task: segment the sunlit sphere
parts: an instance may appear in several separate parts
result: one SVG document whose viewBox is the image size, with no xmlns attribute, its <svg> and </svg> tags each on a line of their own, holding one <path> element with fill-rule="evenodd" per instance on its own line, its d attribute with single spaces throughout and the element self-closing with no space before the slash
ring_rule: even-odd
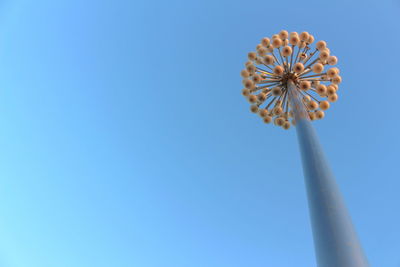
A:
<svg viewBox="0 0 400 267">
<path fill-rule="evenodd" d="M 266 100 L 267 96 L 267 94 L 262 92 L 257 95 L 258 100 L 262 102 Z"/>
<path fill-rule="evenodd" d="M 336 102 L 338 98 L 338 95 L 337 94 L 333 94 L 333 95 L 328 96 L 328 100 L 331 102 Z"/>
<path fill-rule="evenodd" d="M 323 49 L 325 50 L 320 51 L 319 58 L 323 61 L 327 60 L 328 59 L 330 55 L 328 50 L 327 49 Z"/>
<path fill-rule="evenodd" d="M 339 84 L 343 81 L 342 80 L 341 76 L 337 75 L 332 78 L 332 83 L 335 84 Z"/>
<path fill-rule="evenodd" d="M 282 126 L 285 130 L 288 130 L 289 129 L 291 125 L 289 121 L 285 121 Z"/>
<path fill-rule="evenodd" d="M 268 110 L 264 109 L 259 109 L 259 113 L 260 117 L 266 118 L 264 117 L 268 116 L 269 113 Z"/>
<path fill-rule="evenodd" d="M 296 73 L 300 73 L 304 70 L 304 66 L 301 62 L 297 62 L 294 66 L 293 68 Z"/>
<path fill-rule="evenodd" d="M 309 115 L 310 120 L 312 120 L 312 121 L 316 119 L 316 116 L 314 112 L 310 112 L 308 113 Z"/>
<path fill-rule="evenodd" d="M 259 74 L 254 74 L 252 77 L 253 81 L 256 83 L 257 83 L 261 82 L 262 78 Z"/>
<path fill-rule="evenodd" d="M 282 51 L 282 55 L 285 57 L 287 57 L 291 55 L 292 53 L 292 48 L 290 46 L 287 46 L 283 47 Z"/>
<path fill-rule="evenodd" d="M 312 87 L 316 88 L 320 83 L 320 81 L 316 80 L 314 80 L 311 82 L 312 86 Z"/>
<path fill-rule="evenodd" d="M 276 117 L 274 121 L 275 125 L 279 126 L 283 126 L 284 122 L 285 124 L 285 119 L 281 117 Z"/>
<path fill-rule="evenodd" d="M 314 110 L 318 108 L 318 104 L 317 102 L 312 100 L 313 101 L 309 101 L 308 104 L 308 106 L 310 110 Z"/>
<path fill-rule="evenodd" d="M 252 64 L 250 64 L 246 66 L 246 70 L 251 74 L 255 72 L 256 71 L 256 67 Z"/>
<path fill-rule="evenodd" d="M 314 41 L 314 36 L 310 34 L 308 39 L 307 42 L 308 44 L 312 44 Z"/>
<path fill-rule="evenodd" d="M 326 42 L 321 40 L 322 41 L 318 41 L 316 44 L 316 48 L 320 51 L 326 48 Z"/>
<path fill-rule="evenodd" d="M 248 100 L 250 103 L 256 103 L 257 101 L 257 96 L 253 95 L 249 95 Z"/>
<path fill-rule="evenodd" d="M 329 56 L 327 60 L 327 61 L 329 65 L 333 65 L 337 64 L 338 61 L 336 56 Z"/>
<path fill-rule="evenodd" d="M 278 106 L 276 106 L 275 108 L 274 106 L 273 113 L 275 115 L 280 115 L 284 112 L 283 111 L 282 107 Z"/>
<path fill-rule="evenodd" d="M 251 105 L 250 107 L 250 111 L 254 113 L 258 113 L 259 108 L 258 107 L 257 105 Z"/>
<path fill-rule="evenodd" d="M 330 103 L 328 101 L 324 100 L 325 101 L 321 101 L 319 104 L 319 106 L 322 110 L 326 110 L 330 107 Z"/>
<path fill-rule="evenodd" d="M 257 53 L 261 56 L 262 56 L 266 55 L 267 51 L 268 50 L 264 47 L 260 47 L 262 48 L 257 49 Z"/>
<path fill-rule="evenodd" d="M 279 38 L 275 38 L 272 40 L 272 44 L 274 48 L 280 48 L 278 47 L 282 46 L 282 40 Z"/>
<path fill-rule="evenodd" d="M 272 117 L 268 115 L 263 118 L 264 123 L 270 123 L 272 121 Z"/>
<path fill-rule="evenodd" d="M 325 96 L 327 91 L 327 87 L 325 85 L 321 84 L 320 84 L 316 86 L 316 90 L 319 95 L 321 96 Z"/>
<path fill-rule="evenodd" d="M 319 110 L 315 112 L 315 115 L 317 119 L 323 119 L 325 115 L 324 111 L 320 110 Z"/>
<path fill-rule="evenodd" d="M 335 94 L 336 94 L 336 88 L 334 86 L 330 85 L 328 85 L 327 88 L 327 95 L 329 96 Z"/>
<path fill-rule="evenodd" d="M 274 57 L 270 55 L 266 55 L 268 56 L 263 57 L 263 60 L 266 65 L 272 65 L 274 62 Z"/>
<path fill-rule="evenodd" d="M 246 79 L 243 81 L 243 85 L 244 83 L 245 88 L 249 89 L 253 89 L 255 85 L 253 81 L 248 79 Z"/>
<path fill-rule="evenodd" d="M 278 65 L 273 69 L 274 74 L 280 76 L 283 74 L 284 70 L 284 68 L 282 66 Z"/>
<path fill-rule="evenodd" d="M 248 96 L 250 95 L 250 90 L 248 89 L 242 89 L 242 95 L 247 97 Z"/>
<path fill-rule="evenodd" d="M 323 69 L 324 71 L 324 67 L 321 63 L 317 63 L 312 66 L 312 70 L 316 73 L 322 73 Z"/>
<path fill-rule="evenodd" d="M 311 82 L 309 81 L 301 81 L 300 84 L 300 89 L 304 91 L 306 91 L 310 89 L 311 87 Z"/>
<path fill-rule="evenodd" d="M 335 76 L 339 74 L 339 72 L 338 68 L 331 68 L 327 70 L 327 75 L 329 78 L 333 78 Z"/>
<path fill-rule="evenodd" d="M 292 35 L 291 37 L 290 35 L 289 42 L 291 45 L 297 45 L 300 41 L 300 40 L 298 35 Z"/>
<path fill-rule="evenodd" d="M 282 40 L 288 38 L 288 31 L 284 30 L 282 30 L 281 32 L 280 30 L 279 36 Z"/>
<path fill-rule="evenodd" d="M 248 55 L 248 59 L 252 61 L 255 60 L 255 59 L 257 56 L 255 52 L 249 52 Z"/>
<path fill-rule="evenodd" d="M 307 32 L 302 32 L 299 36 L 301 41 L 308 41 L 309 37 L 309 33 Z"/>
<path fill-rule="evenodd" d="M 261 44 L 265 47 L 268 47 L 270 44 L 270 39 L 266 37 L 261 40 Z"/>
</svg>

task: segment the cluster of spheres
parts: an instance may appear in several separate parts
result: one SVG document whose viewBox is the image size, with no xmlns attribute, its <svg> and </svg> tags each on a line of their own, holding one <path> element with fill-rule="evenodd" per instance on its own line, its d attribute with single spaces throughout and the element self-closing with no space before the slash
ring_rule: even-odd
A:
<svg viewBox="0 0 400 267">
<path fill-rule="evenodd" d="M 285 29 L 269 38 L 263 38 L 256 48 L 256 52 L 248 52 L 248 60 L 245 64 L 245 69 L 241 71 L 244 88 L 241 94 L 251 103 L 250 110 L 261 117 L 265 123 L 272 123 L 287 130 L 296 123 L 293 109 L 291 103 L 291 95 L 288 89 L 288 82 L 295 85 L 296 91 L 303 103 L 310 120 L 322 119 L 325 115 L 325 111 L 330 107 L 330 103 L 337 101 L 338 97 L 337 93 L 338 87 L 342 80 L 337 67 L 331 67 L 337 64 L 337 57 L 332 55 L 325 41 L 316 41 L 314 50 L 311 46 L 314 42 L 314 37 L 307 32 L 298 33 L 293 31 L 289 34 Z"/>
</svg>

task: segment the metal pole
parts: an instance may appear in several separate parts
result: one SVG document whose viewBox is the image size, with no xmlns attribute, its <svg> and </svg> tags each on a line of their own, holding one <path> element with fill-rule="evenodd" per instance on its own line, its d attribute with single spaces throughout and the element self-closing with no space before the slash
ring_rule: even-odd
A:
<svg viewBox="0 0 400 267">
<path fill-rule="evenodd" d="M 318 267 L 365 267 L 369 266 L 358 239 L 354 228 L 344 202 L 324 154 L 315 131 L 311 124 L 305 107 L 294 83 L 289 80 L 288 88 L 296 122 L 296 128 L 301 155 L 307 193 L 315 249 Z"/>
</svg>

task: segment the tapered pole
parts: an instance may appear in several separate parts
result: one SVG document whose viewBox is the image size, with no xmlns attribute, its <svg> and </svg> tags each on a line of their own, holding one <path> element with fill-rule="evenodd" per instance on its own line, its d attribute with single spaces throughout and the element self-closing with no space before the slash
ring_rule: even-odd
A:
<svg viewBox="0 0 400 267">
<path fill-rule="evenodd" d="M 365 267 L 369 266 L 357 236 L 344 202 L 324 154 L 315 131 L 311 124 L 307 112 L 299 94 L 298 90 L 292 81 L 288 81 L 287 85 L 296 122 L 296 128 L 301 155 L 306 188 L 307 192 L 314 242 L 318 267 Z"/>
</svg>

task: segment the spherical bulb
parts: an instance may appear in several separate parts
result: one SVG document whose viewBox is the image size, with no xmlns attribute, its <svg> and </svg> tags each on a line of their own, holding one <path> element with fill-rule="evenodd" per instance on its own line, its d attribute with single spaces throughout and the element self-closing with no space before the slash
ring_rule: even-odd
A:
<svg viewBox="0 0 400 267">
<path fill-rule="evenodd" d="M 248 100 L 250 103 L 256 103 L 257 101 L 257 96 L 253 95 L 249 95 Z"/>
<path fill-rule="evenodd" d="M 318 108 L 318 104 L 317 102 L 312 100 L 313 101 L 309 101 L 308 104 L 308 106 L 310 110 L 314 110 Z"/>
<path fill-rule="evenodd" d="M 279 96 L 282 92 L 282 91 L 280 87 L 274 87 L 271 92 L 273 96 Z"/>
<path fill-rule="evenodd" d="M 302 32 L 299 36 L 301 41 L 308 41 L 309 37 L 309 33 L 307 32 Z"/>
<path fill-rule="evenodd" d="M 242 89 L 242 95 L 246 97 L 250 95 L 250 90 L 248 89 Z"/>
<path fill-rule="evenodd" d="M 329 78 L 333 78 L 335 76 L 339 73 L 338 70 L 338 68 L 329 68 L 331 69 L 327 70 L 327 75 Z"/>
<path fill-rule="evenodd" d="M 264 57 L 263 60 L 266 65 L 272 65 L 274 62 L 274 57 L 272 55 L 268 55 Z"/>
<path fill-rule="evenodd" d="M 316 116 L 314 112 L 308 112 L 308 114 L 311 121 L 312 119 L 312 121 L 316 119 Z"/>
<path fill-rule="evenodd" d="M 253 75 L 252 78 L 255 83 L 257 83 L 261 82 L 262 79 L 260 75 L 256 73 L 256 74 Z"/>
<path fill-rule="evenodd" d="M 260 117 L 265 118 L 267 115 L 268 117 L 268 110 L 264 109 L 259 109 L 259 113 Z"/>
<path fill-rule="evenodd" d="M 322 41 L 318 41 L 316 44 L 316 48 L 320 51 L 326 48 L 326 42 L 321 40 Z"/>
<path fill-rule="evenodd" d="M 304 97 L 303 95 L 303 99 L 306 103 L 307 102 L 311 101 L 311 97 L 309 95 L 305 95 Z"/>
<path fill-rule="evenodd" d="M 317 119 L 321 119 L 324 118 L 325 114 L 324 111 L 320 110 L 319 110 L 315 112 L 315 115 Z"/>
<path fill-rule="evenodd" d="M 336 88 L 334 86 L 330 85 L 328 85 L 327 88 L 327 95 L 329 96 L 335 94 L 336 94 Z"/>
<path fill-rule="evenodd" d="M 323 61 L 327 60 L 328 59 L 330 55 L 327 49 L 323 49 L 325 50 L 320 50 L 319 58 Z"/>
<path fill-rule="evenodd" d="M 270 53 L 272 53 L 274 50 L 274 48 L 271 43 L 267 48 L 267 52 Z"/>
<path fill-rule="evenodd" d="M 299 36 L 297 35 L 291 35 L 289 39 L 289 43 L 293 45 L 297 45 L 300 41 Z"/>
<path fill-rule="evenodd" d="M 255 59 L 257 56 L 255 52 L 249 52 L 248 55 L 248 59 L 252 61 L 255 60 Z"/>
<path fill-rule="evenodd" d="M 242 70 L 241 72 L 241 76 L 244 78 L 248 78 L 250 75 L 249 71 L 247 70 Z"/>
<path fill-rule="evenodd" d="M 335 84 L 340 84 L 342 81 L 341 76 L 337 75 L 332 78 L 332 83 Z"/>
<path fill-rule="evenodd" d="M 260 56 L 264 56 L 267 52 L 267 49 L 264 47 L 260 47 L 262 48 L 257 49 L 257 51 Z"/>
<path fill-rule="evenodd" d="M 278 65 L 273 69 L 274 74 L 278 76 L 281 76 L 284 72 L 284 68 L 282 66 Z"/>
<path fill-rule="evenodd" d="M 314 40 L 314 36 L 310 34 L 308 39 L 307 42 L 309 44 L 313 43 L 315 39 Z"/>
<path fill-rule="evenodd" d="M 270 123 L 272 121 L 272 117 L 268 115 L 267 116 L 263 118 L 264 123 Z"/>
<path fill-rule="evenodd" d="M 247 61 L 245 64 L 246 68 L 248 65 L 252 65 L 255 64 L 251 61 Z"/>
<path fill-rule="evenodd" d="M 256 71 L 256 67 L 252 64 L 250 64 L 246 66 L 246 70 L 251 74 L 252 74 Z"/>
<path fill-rule="evenodd" d="M 248 79 L 245 79 L 243 82 L 243 83 L 245 87 L 245 88 L 249 89 L 253 89 L 254 87 L 255 86 L 253 81 Z"/>
<path fill-rule="evenodd" d="M 325 85 L 321 84 L 320 84 L 316 86 L 316 92 L 321 96 L 325 96 L 327 91 L 327 89 Z"/>
<path fill-rule="evenodd" d="M 337 64 L 338 61 L 336 56 L 329 56 L 327 60 L 327 61 L 329 65 L 333 65 Z"/>
<path fill-rule="evenodd" d="M 278 34 L 274 34 L 273 36 L 272 34 L 272 39 L 280 38 L 279 37 L 279 35 Z"/>
<path fill-rule="evenodd" d="M 320 63 L 317 63 L 312 66 L 312 70 L 316 73 L 320 73 L 324 70 L 324 66 Z"/>
<path fill-rule="evenodd" d="M 298 62 L 294 65 L 294 68 L 293 68 L 296 73 L 301 73 L 304 69 L 304 65 L 302 63 Z"/>
<path fill-rule="evenodd" d="M 257 105 L 251 105 L 250 107 L 250 111 L 254 113 L 258 113 L 259 108 L 258 107 Z"/>
<path fill-rule="evenodd" d="M 282 46 L 282 40 L 279 38 L 275 38 L 272 40 L 272 44 L 274 48 L 278 48 L 278 47 Z"/>
<path fill-rule="evenodd" d="M 285 30 L 281 30 L 279 34 L 279 36 L 282 40 L 288 38 L 288 32 Z"/>
<path fill-rule="evenodd" d="M 307 81 L 301 81 L 300 84 L 300 89 L 304 91 L 306 91 L 310 89 L 311 87 L 311 82 Z"/>
<path fill-rule="evenodd" d="M 282 126 L 285 130 L 288 130 L 289 129 L 291 125 L 289 121 L 285 121 Z"/>
<path fill-rule="evenodd" d="M 278 106 L 276 106 L 275 108 L 274 106 L 273 113 L 275 115 L 280 115 L 284 112 L 283 111 L 282 107 Z"/>
<path fill-rule="evenodd" d="M 262 92 L 257 95 L 258 100 L 262 102 L 266 100 L 267 96 L 267 94 L 266 94 Z"/>
<path fill-rule="evenodd" d="M 296 32 L 292 32 L 288 35 L 291 37 L 292 36 L 298 36 L 298 33 Z"/>
<path fill-rule="evenodd" d="M 291 55 L 292 53 L 292 48 L 290 46 L 287 46 L 283 47 L 282 51 L 282 55 L 285 57 L 287 57 Z"/>
<path fill-rule="evenodd" d="M 305 53 L 300 53 L 299 57 L 301 61 L 303 61 L 307 58 L 307 54 Z"/>
<path fill-rule="evenodd" d="M 270 44 L 270 39 L 266 37 L 261 40 L 261 44 L 265 47 L 268 47 Z"/>
<path fill-rule="evenodd" d="M 285 119 L 281 117 L 277 117 L 274 121 L 275 125 L 279 126 L 283 126 L 284 122 L 285 124 Z"/>
<path fill-rule="evenodd" d="M 336 84 L 329 84 L 334 87 L 336 91 L 339 89 L 338 85 Z"/>
<path fill-rule="evenodd" d="M 256 47 L 256 51 L 257 50 L 263 47 L 262 44 L 258 44 Z"/>
<path fill-rule="evenodd" d="M 330 107 L 330 103 L 328 101 L 324 100 L 325 101 L 321 101 L 319 104 L 319 106 L 322 110 L 326 110 Z"/>
<path fill-rule="evenodd" d="M 328 100 L 331 102 L 336 102 L 338 98 L 338 95 L 337 94 L 333 94 L 333 95 L 328 96 Z"/>
</svg>

